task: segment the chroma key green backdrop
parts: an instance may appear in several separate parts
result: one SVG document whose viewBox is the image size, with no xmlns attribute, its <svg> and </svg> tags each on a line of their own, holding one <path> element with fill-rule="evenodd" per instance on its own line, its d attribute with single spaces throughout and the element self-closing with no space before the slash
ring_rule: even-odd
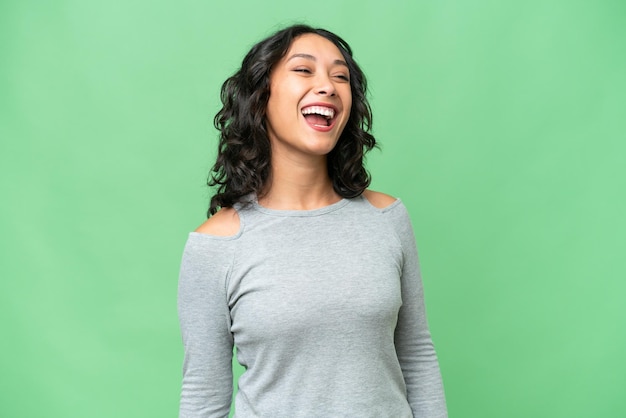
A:
<svg viewBox="0 0 626 418">
<path fill-rule="evenodd" d="M 334 30 L 350 42 L 370 81 L 375 133 L 383 148 L 369 156 L 374 188 L 402 198 L 411 212 L 420 251 L 430 323 L 440 359 L 451 418 L 626 417 L 626 215 L 626 3 L 620 0 L 440 1 L 237 1 L 5 0 L 0 3 L 0 293 L 0 417 L 49 418 L 176 417 L 183 357 L 176 313 L 177 274 L 186 234 L 203 221 L 209 193 L 203 185 L 217 145 L 211 117 L 219 108 L 219 87 L 253 43 L 287 23 L 304 22 Z"/>
</svg>

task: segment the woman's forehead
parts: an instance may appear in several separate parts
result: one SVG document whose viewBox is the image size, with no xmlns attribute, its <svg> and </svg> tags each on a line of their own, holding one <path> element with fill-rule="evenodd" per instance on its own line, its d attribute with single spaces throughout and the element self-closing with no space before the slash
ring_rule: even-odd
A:
<svg viewBox="0 0 626 418">
<path fill-rule="evenodd" d="M 308 33 L 299 36 L 293 40 L 283 59 L 288 60 L 294 57 L 299 57 L 308 58 L 313 60 L 325 58 L 332 60 L 339 60 L 343 61 L 344 57 L 338 47 L 331 41 L 317 34 Z"/>
</svg>

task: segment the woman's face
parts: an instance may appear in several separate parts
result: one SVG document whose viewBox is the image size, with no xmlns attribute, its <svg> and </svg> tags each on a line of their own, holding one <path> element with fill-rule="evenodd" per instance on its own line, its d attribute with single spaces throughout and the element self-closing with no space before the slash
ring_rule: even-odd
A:
<svg viewBox="0 0 626 418">
<path fill-rule="evenodd" d="M 286 54 L 273 68 L 270 77 L 270 95 L 266 111 L 267 128 L 273 155 L 310 156 L 324 156 L 334 148 L 349 118 L 352 102 L 349 70 L 339 49 L 330 40 L 315 34 L 304 34 L 295 39 Z"/>
</svg>

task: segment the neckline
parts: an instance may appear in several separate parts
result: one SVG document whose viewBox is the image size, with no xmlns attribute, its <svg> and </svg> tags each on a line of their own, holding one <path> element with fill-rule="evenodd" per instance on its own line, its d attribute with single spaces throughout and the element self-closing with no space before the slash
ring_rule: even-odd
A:
<svg viewBox="0 0 626 418">
<path fill-rule="evenodd" d="M 344 198 L 330 205 L 314 209 L 306 210 L 275 209 L 268 208 L 260 205 L 255 197 L 249 202 L 255 210 L 262 213 L 274 216 L 283 217 L 306 217 L 317 216 L 329 213 L 338 210 L 347 205 L 351 200 Z"/>
</svg>

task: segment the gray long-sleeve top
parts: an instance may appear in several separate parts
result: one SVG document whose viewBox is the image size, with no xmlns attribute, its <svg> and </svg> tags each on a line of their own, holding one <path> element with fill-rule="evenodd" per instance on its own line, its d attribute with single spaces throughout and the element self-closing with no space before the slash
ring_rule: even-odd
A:
<svg viewBox="0 0 626 418">
<path fill-rule="evenodd" d="M 218 237 L 194 232 L 190 234 L 184 251 L 179 282 L 178 308 L 185 354 L 184 359 L 180 417 L 227 417 L 231 406 L 233 343 L 237 350 L 237 359 L 246 369 L 239 379 L 235 405 L 236 417 L 304 417 L 415 418 L 447 417 L 443 387 L 437 358 L 428 328 L 424 306 L 423 291 L 413 233 L 407 211 L 399 200 L 384 209 L 375 208 L 363 197 L 342 200 L 325 208 L 303 211 L 272 210 L 260 206 L 253 200 L 247 205 L 235 205 L 240 221 L 240 231 L 232 237 Z"/>
</svg>

